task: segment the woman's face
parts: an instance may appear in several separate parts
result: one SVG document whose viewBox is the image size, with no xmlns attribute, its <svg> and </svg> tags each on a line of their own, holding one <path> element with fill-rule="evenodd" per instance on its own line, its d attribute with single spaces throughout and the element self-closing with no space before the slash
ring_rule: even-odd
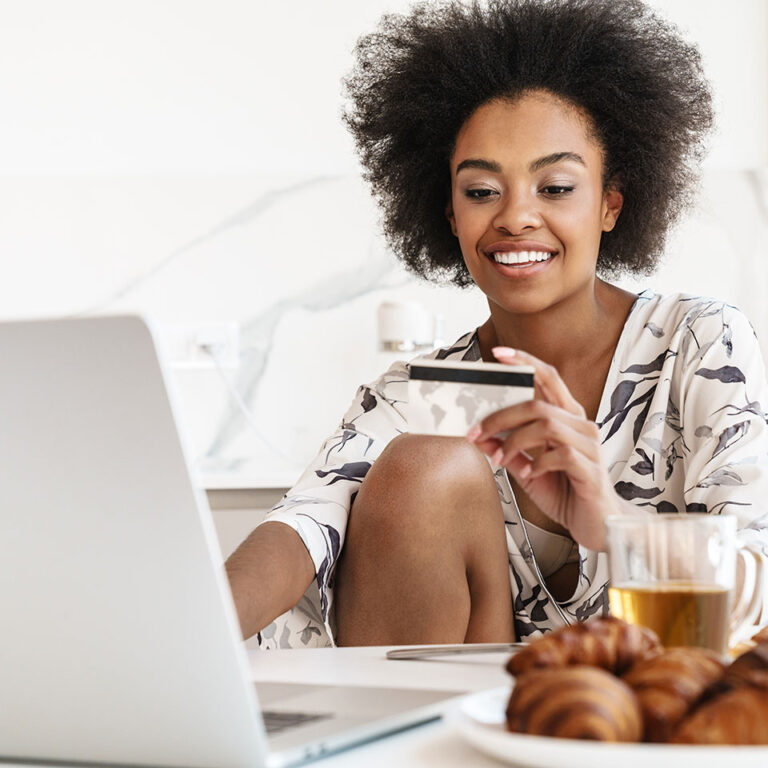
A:
<svg viewBox="0 0 768 768">
<path fill-rule="evenodd" d="M 537 90 L 512 101 L 496 100 L 479 107 L 460 129 L 451 163 L 452 195 L 447 213 L 471 276 L 492 303 L 511 313 L 528 313 L 544 310 L 593 287 L 601 233 L 613 228 L 621 208 L 622 196 L 616 189 L 603 189 L 603 159 L 601 147 L 590 133 L 590 121 L 583 113 L 547 92 Z"/>
</svg>

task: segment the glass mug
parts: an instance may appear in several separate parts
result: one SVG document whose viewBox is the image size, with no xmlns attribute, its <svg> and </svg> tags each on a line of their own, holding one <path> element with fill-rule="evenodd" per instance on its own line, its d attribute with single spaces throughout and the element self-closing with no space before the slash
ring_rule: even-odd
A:
<svg viewBox="0 0 768 768">
<path fill-rule="evenodd" d="M 630 622 L 648 627 L 656 633 L 664 646 L 697 646 L 709 648 L 722 655 L 730 648 L 748 638 L 761 608 L 760 597 L 756 589 L 757 565 L 754 555 L 740 546 L 736 537 L 737 523 L 735 516 L 690 513 L 634 516 L 613 516 L 606 519 L 607 544 L 610 576 L 609 599 L 611 614 Z M 733 603 L 739 559 L 743 564 L 739 573 L 741 585 L 737 605 Z"/>
</svg>

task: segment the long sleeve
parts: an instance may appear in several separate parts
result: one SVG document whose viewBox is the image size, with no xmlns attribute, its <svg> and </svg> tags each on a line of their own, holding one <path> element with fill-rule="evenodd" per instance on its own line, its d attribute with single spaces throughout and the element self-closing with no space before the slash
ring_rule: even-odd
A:
<svg viewBox="0 0 768 768">
<path fill-rule="evenodd" d="M 762 502 L 768 495 L 768 428 L 765 410 L 768 405 L 765 368 L 753 330 L 741 311 L 721 301 L 678 294 L 664 297 L 645 292 L 640 296 L 617 349 L 598 418 L 611 479 L 618 494 L 641 511 L 661 513 L 686 513 L 734 514 L 738 520 L 739 540 L 754 556 L 757 574 L 754 602 L 768 600 L 768 516 Z M 760 621 L 768 621 L 768 605 Z"/>
<path fill-rule="evenodd" d="M 745 317 L 732 306 L 718 304 L 701 310 L 701 318 L 692 318 L 687 336 L 679 353 L 685 357 L 683 391 L 681 399 L 683 460 L 685 469 L 685 504 L 688 512 L 728 513 L 737 516 L 740 542 L 755 557 L 755 596 L 749 603 L 763 605 L 759 622 L 768 621 L 768 513 L 762 503 L 768 496 L 768 425 L 765 420 L 768 401 L 764 364 L 754 332 Z"/>
<path fill-rule="evenodd" d="M 738 516 L 743 538 L 768 557 L 768 513 L 762 508 L 762 500 L 768 498 L 768 427 L 765 410 L 768 403 L 764 364 L 756 338 L 747 320 L 738 310 L 720 303 L 709 310 L 712 314 L 692 319 L 679 353 L 685 359 L 679 368 L 681 377 L 682 457 L 684 464 L 686 510 L 690 512 L 729 513 Z M 700 322 L 705 316 L 710 322 Z"/>
</svg>

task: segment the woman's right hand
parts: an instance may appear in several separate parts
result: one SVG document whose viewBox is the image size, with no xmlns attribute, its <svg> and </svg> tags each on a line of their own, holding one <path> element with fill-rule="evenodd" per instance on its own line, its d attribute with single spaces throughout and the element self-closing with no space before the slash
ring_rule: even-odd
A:
<svg viewBox="0 0 768 768">
<path fill-rule="evenodd" d="M 537 507 L 554 521 L 566 528 L 577 543 L 594 550 L 605 550 L 604 520 L 607 516 L 619 512 L 625 503 L 615 492 L 601 458 L 599 432 L 596 424 L 588 419 L 582 406 L 571 394 L 556 369 L 528 353 L 497 346 L 493 351 L 497 359 L 502 363 L 531 365 L 534 369 L 535 398 L 491 414 L 469 431 L 467 438 L 495 464 L 506 468 Z M 501 433 L 509 433 L 504 439 L 495 436 Z"/>
</svg>

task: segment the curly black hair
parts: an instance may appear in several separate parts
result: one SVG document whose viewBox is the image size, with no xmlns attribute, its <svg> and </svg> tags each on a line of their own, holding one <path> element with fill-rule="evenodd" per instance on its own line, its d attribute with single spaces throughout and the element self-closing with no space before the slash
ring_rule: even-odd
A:
<svg viewBox="0 0 768 768">
<path fill-rule="evenodd" d="M 344 82 L 348 101 L 343 117 L 353 136 L 369 183 L 383 212 L 383 225 L 389 244 L 410 270 L 425 278 L 466 286 L 472 282 L 444 212 L 451 195 L 449 163 L 459 129 L 478 107 L 496 98 L 513 99 L 531 90 L 546 90 L 587 112 L 603 150 L 606 183 L 617 180 L 624 195 L 624 206 L 614 229 L 602 235 L 597 267 L 601 275 L 614 276 L 627 272 L 650 274 L 662 253 L 668 229 L 692 201 L 698 166 L 713 119 L 712 100 L 697 48 L 683 40 L 675 27 L 654 15 L 640 0 L 492 0 L 468 4 L 455 1 L 445 4 L 420 3 L 409 14 L 385 14 L 376 31 L 361 38 L 355 47 L 356 66 Z"/>
</svg>

